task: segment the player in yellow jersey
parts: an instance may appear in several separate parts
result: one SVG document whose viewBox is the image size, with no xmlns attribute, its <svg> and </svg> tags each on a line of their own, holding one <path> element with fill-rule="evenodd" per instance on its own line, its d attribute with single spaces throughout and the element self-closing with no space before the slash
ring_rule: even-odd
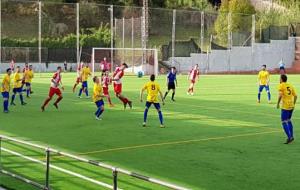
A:
<svg viewBox="0 0 300 190">
<path fill-rule="evenodd" d="M 26 88 L 26 92 L 27 98 L 29 98 L 31 93 L 32 93 L 31 88 L 31 83 L 34 76 L 34 74 L 33 70 L 32 65 L 29 65 L 28 70 L 27 68 L 24 72 L 24 76 Z"/>
<path fill-rule="evenodd" d="M 292 116 L 295 105 L 297 100 L 297 96 L 296 92 L 294 88 L 291 84 L 287 83 L 287 76 L 285 75 L 281 75 L 280 80 L 280 84 L 278 88 L 279 94 L 277 105 L 278 110 L 280 107 L 280 102 L 281 104 L 281 119 L 283 128 L 287 136 L 287 140 L 284 144 L 288 144 L 294 141 L 293 129 L 293 125 L 291 121 Z"/>
<path fill-rule="evenodd" d="M 271 103 L 271 97 L 269 85 L 270 79 L 270 75 L 268 71 L 266 69 L 266 65 L 263 65 L 262 68 L 263 69 L 259 72 L 258 77 L 259 92 L 258 93 L 258 103 L 260 103 L 261 95 L 261 93 L 265 87 L 267 94 L 268 92 L 268 102 Z"/>
<path fill-rule="evenodd" d="M 10 77 L 12 73 L 12 72 L 11 68 L 10 68 L 6 70 L 6 73 L 2 81 L 1 88 L 0 88 L 3 99 L 3 106 L 4 110 L 3 111 L 4 113 L 8 113 L 9 112 L 8 108 L 9 104 L 9 99 L 10 85 L 10 81 L 11 81 Z"/>
<path fill-rule="evenodd" d="M 22 85 L 23 77 L 21 77 L 20 68 L 21 67 L 17 66 L 16 69 L 13 79 L 14 86 L 13 89 L 13 93 L 10 105 L 15 105 L 14 101 L 15 99 L 16 94 L 20 94 L 19 95 L 21 103 L 21 105 L 26 105 L 26 104 L 23 99 L 23 93 L 22 95 L 23 90 L 22 89 Z"/>
<path fill-rule="evenodd" d="M 104 111 L 104 103 L 103 99 L 105 96 L 103 94 L 103 88 L 101 84 L 101 80 L 97 77 L 95 76 L 93 79 L 94 84 L 93 93 L 93 100 L 95 103 L 97 107 L 97 112 L 96 110 L 95 115 L 97 120 L 101 120 L 100 115 L 101 117 L 101 115 Z"/>
<path fill-rule="evenodd" d="M 82 86 L 79 92 L 78 97 L 81 98 L 82 91 L 83 92 L 87 93 L 86 94 L 86 97 L 89 98 L 88 89 L 88 79 L 91 74 L 90 68 L 89 68 L 88 64 L 85 64 L 85 67 L 82 68 L 81 77 L 82 82 Z"/>
<path fill-rule="evenodd" d="M 163 117 L 160 106 L 158 98 L 158 95 L 160 95 L 163 104 L 164 106 L 164 100 L 163 95 L 160 89 L 160 85 L 156 82 L 155 81 L 155 75 L 151 75 L 150 77 L 150 81 L 145 84 L 141 91 L 140 96 L 140 101 L 143 102 L 143 95 L 144 91 L 147 91 L 147 96 L 146 107 L 144 113 L 144 118 L 143 127 L 146 127 L 146 124 L 148 111 L 152 104 L 154 104 L 154 106 L 156 109 L 158 113 L 161 126 L 162 127 L 164 127 L 163 121 Z"/>
</svg>

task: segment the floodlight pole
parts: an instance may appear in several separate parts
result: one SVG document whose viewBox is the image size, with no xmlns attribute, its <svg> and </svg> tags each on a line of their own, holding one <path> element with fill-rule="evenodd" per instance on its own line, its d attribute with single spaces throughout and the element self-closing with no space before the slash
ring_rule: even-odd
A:
<svg viewBox="0 0 300 190">
<path fill-rule="evenodd" d="M 204 41 L 203 43 L 204 37 L 204 13 L 202 10 L 201 15 L 201 27 L 200 38 L 200 42 L 201 54 L 203 50 L 203 45 Z"/>
<path fill-rule="evenodd" d="M 131 41 L 132 45 L 131 46 L 133 50 L 134 48 L 134 19 L 132 16 L 131 21 L 131 39 L 132 37 Z M 134 73 L 134 50 L 132 53 L 132 73 Z"/>
<path fill-rule="evenodd" d="M 228 14 L 228 48 L 227 46 L 228 50 L 227 49 L 228 53 L 227 57 L 228 61 L 227 59 L 228 66 L 228 70 L 230 73 L 231 68 L 230 70 L 230 57 L 232 45 L 232 35 L 231 26 L 232 28 L 231 24 L 232 20 L 231 17 L 232 19 L 232 14 L 230 11 Z"/>
<path fill-rule="evenodd" d="M 77 52 L 76 50 L 77 54 L 77 67 L 79 66 L 80 62 L 80 56 L 81 58 L 80 53 L 80 22 L 79 18 L 80 14 L 79 16 L 80 12 L 80 4 L 78 3 L 76 3 L 76 36 Z"/>
<path fill-rule="evenodd" d="M 123 16 L 122 23 L 122 47 L 125 48 L 125 19 Z M 125 50 L 123 50 L 122 62 L 125 62 Z"/>
<path fill-rule="evenodd" d="M 110 13 L 110 17 L 111 33 L 111 72 L 113 72 L 114 64 L 114 54 L 113 50 L 114 44 L 114 17 L 113 19 L 114 14 L 113 5 L 110 5 L 110 9 L 109 7 Z"/>
<path fill-rule="evenodd" d="M 176 36 L 176 11 L 174 8 L 173 13 L 173 18 L 172 33 L 172 66 L 176 65 L 175 64 L 174 62 L 175 60 L 175 42 L 176 38 L 175 40 Z"/>
<path fill-rule="evenodd" d="M 40 0 L 38 3 L 38 8 L 39 6 L 38 11 L 39 20 L 38 31 L 38 56 L 40 68 L 39 70 L 41 75 L 42 67 L 42 57 L 41 53 L 42 39 L 42 30 L 41 32 L 42 28 L 42 3 Z"/>
</svg>

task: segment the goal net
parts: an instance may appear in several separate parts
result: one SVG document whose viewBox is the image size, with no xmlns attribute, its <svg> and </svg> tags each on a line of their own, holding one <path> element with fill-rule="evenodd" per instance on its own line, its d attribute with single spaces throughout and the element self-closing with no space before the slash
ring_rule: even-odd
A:
<svg viewBox="0 0 300 190">
<path fill-rule="evenodd" d="M 143 72 L 143 74 L 148 75 L 154 74 L 157 75 L 158 73 L 158 58 L 157 49 L 153 49 L 131 48 L 93 48 L 92 53 L 91 64 L 92 71 L 94 75 L 97 72 L 101 72 L 103 69 L 103 65 L 106 64 L 106 69 L 111 70 L 109 71 L 114 71 L 116 67 L 120 66 L 122 63 L 126 63 L 129 67 L 124 72 L 131 74 L 136 74 L 139 72 Z"/>
</svg>

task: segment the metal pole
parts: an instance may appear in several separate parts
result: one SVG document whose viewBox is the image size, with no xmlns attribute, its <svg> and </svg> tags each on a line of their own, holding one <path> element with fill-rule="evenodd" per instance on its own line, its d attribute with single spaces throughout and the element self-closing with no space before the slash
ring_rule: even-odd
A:
<svg viewBox="0 0 300 190">
<path fill-rule="evenodd" d="M 227 59 L 228 67 L 228 68 L 229 73 L 231 69 L 230 68 L 230 56 L 232 45 L 232 39 L 231 24 L 231 12 L 229 12 L 228 15 L 228 56 L 227 54 L 228 61 Z"/>
<path fill-rule="evenodd" d="M 114 46 L 114 17 L 113 19 L 114 14 L 113 5 L 111 5 L 110 8 L 110 17 L 111 33 L 111 72 L 113 72 L 114 64 L 114 54 L 113 50 Z M 116 25 L 115 26 L 116 28 Z"/>
<path fill-rule="evenodd" d="M 122 23 L 122 47 L 125 48 L 125 19 L 123 16 Z M 125 62 L 125 51 L 123 48 L 123 51 L 122 60 L 123 58 L 122 62 Z"/>
<path fill-rule="evenodd" d="M 80 22 L 79 18 L 80 14 L 80 4 L 78 3 L 76 3 L 76 33 L 77 43 L 76 41 L 77 47 L 77 67 L 79 66 L 80 62 L 80 56 L 81 58 L 80 53 Z"/>
<path fill-rule="evenodd" d="M 2 62 L 2 42 L 1 44 L 2 40 L 2 0 L 0 0 L 0 65 Z M 0 70 L 1 72 L 1 68 Z"/>
<path fill-rule="evenodd" d="M 204 41 L 203 43 L 204 39 L 204 13 L 202 10 L 201 15 L 201 31 L 200 38 L 200 42 L 201 54 L 203 50 L 203 45 Z"/>
<path fill-rule="evenodd" d="M 50 150 L 48 147 L 46 150 L 46 178 L 45 185 L 45 189 L 48 190 L 50 189 L 49 182 L 49 178 L 50 166 L 49 168 L 50 164 Z"/>
<path fill-rule="evenodd" d="M 118 188 L 117 182 L 118 172 L 116 168 L 114 168 L 113 171 L 113 190 L 117 190 Z"/>
<path fill-rule="evenodd" d="M 0 170 L 2 170 L 2 158 L 1 160 L 2 156 L 1 152 L 2 144 L 2 137 L 0 137 Z"/>
<path fill-rule="evenodd" d="M 256 23 L 256 18 L 254 13 L 252 16 L 252 36 L 251 49 L 252 47 L 251 56 L 252 62 L 249 69 L 252 70 L 251 65 L 254 65 L 254 49 L 255 39 Z"/>
<path fill-rule="evenodd" d="M 131 40 L 132 46 L 131 44 L 132 50 L 133 48 L 131 55 L 132 53 L 132 73 L 134 73 L 134 51 L 135 53 L 134 48 L 134 19 L 132 16 L 131 22 L 132 20 L 131 25 L 131 33 L 132 37 L 131 35 L 132 38 L 132 42 Z"/>
<path fill-rule="evenodd" d="M 175 52 L 175 42 L 176 38 L 175 40 L 176 34 L 176 11 L 174 8 L 173 13 L 173 20 L 172 35 L 172 66 L 174 66 L 175 62 L 174 64 Z"/>
<path fill-rule="evenodd" d="M 42 33 L 42 13 L 41 15 L 42 11 L 41 9 L 42 7 L 42 2 L 40 1 L 38 2 L 39 10 L 38 8 L 39 12 L 39 19 L 38 34 L 38 53 L 40 69 L 39 70 L 41 75 L 42 67 L 42 62 L 41 64 L 42 60 L 41 50 L 42 42 L 42 35 L 41 37 Z"/>
</svg>

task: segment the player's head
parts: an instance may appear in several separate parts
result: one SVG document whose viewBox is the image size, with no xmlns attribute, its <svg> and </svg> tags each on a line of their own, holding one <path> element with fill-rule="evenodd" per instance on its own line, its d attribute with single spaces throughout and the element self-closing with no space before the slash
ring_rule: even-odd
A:
<svg viewBox="0 0 300 190">
<path fill-rule="evenodd" d="M 87 69 L 89 67 L 88 63 L 86 63 L 84 64 Z"/>
<path fill-rule="evenodd" d="M 153 73 L 150 77 L 150 79 L 152 82 L 155 81 L 155 75 Z"/>
<path fill-rule="evenodd" d="M 7 74 L 10 75 L 11 75 L 12 71 L 11 67 L 10 69 L 9 67 L 6 71 Z"/>
<path fill-rule="evenodd" d="M 109 71 L 107 70 L 105 70 L 105 76 L 109 76 Z"/>
<path fill-rule="evenodd" d="M 99 81 L 99 78 L 96 76 L 93 77 L 93 82 L 95 83 L 99 83 L 100 79 Z"/>
<path fill-rule="evenodd" d="M 29 70 L 32 70 L 33 68 L 33 66 L 31 65 L 29 65 Z"/>
<path fill-rule="evenodd" d="M 198 69 L 199 65 L 197 63 L 194 67 L 194 69 Z"/>
<path fill-rule="evenodd" d="M 123 70 L 124 70 L 129 67 L 128 66 L 126 63 L 123 63 L 120 68 Z"/>
<path fill-rule="evenodd" d="M 176 72 L 176 67 L 171 67 L 171 72 L 174 73 Z"/>
<path fill-rule="evenodd" d="M 287 82 L 287 78 L 288 80 L 287 75 L 284 75 L 284 74 L 280 76 L 280 83 L 285 82 Z"/>
<path fill-rule="evenodd" d="M 62 69 L 59 65 L 57 68 L 57 72 L 61 73 L 62 71 Z"/>
<path fill-rule="evenodd" d="M 28 63 L 26 61 L 25 65 L 26 69 L 28 67 Z"/>
<path fill-rule="evenodd" d="M 105 57 L 102 59 L 105 61 L 108 59 Z"/>
<path fill-rule="evenodd" d="M 17 73 L 20 72 L 20 66 L 18 66 L 17 65 L 16 70 Z"/>
<path fill-rule="evenodd" d="M 266 65 L 262 65 L 262 70 L 266 70 Z"/>
</svg>

